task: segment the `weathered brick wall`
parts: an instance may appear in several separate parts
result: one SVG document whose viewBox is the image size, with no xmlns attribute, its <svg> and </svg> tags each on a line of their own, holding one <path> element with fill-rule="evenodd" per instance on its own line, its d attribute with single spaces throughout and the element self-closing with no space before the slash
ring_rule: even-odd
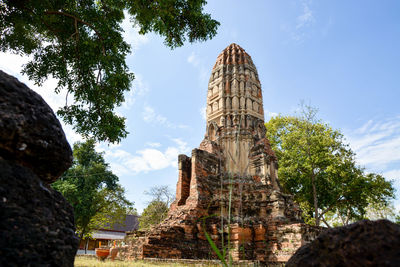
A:
<svg viewBox="0 0 400 267">
<path fill-rule="evenodd" d="M 153 228 L 142 237 L 131 236 L 127 241 L 129 247 L 123 251 L 124 257 L 128 259 L 139 258 L 173 258 L 196 259 L 218 259 L 205 236 L 206 231 L 214 242 L 220 249 L 226 248 L 229 240 L 231 257 L 236 261 L 243 260 L 255 260 L 266 263 L 278 265 L 288 260 L 298 247 L 312 239 L 317 231 L 302 223 L 300 219 L 301 212 L 299 208 L 293 201 L 291 196 L 283 194 L 275 189 L 271 183 L 265 184 L 251 176 L 243 177 L 220 172 L 218 165 L 220 160 L 213 154 L 200 150 L 194 149 L 191 158 L 180 157 L 182 171 L 191 169 L 190 186 L 190 194 L 187 198 L 184 205 L 177 205 L 179 198 L 173 204 L 165 221 Z M 183 186 L 181 176 L 176 187 Z"/>
<path fill-rule="evenodd" d="M 208 88 L 206 134 L 198 149 L 193 149 L 191 157 L 179 155 L 179 175 L 177 185 L 176 201 L 172 204 L 167 219 L 146 233 L 145 237 L 131 242 L 130 248 L 126 252 L 127 257 L 206 259 L 215 259 L 216 256 L 206 238 L 206 232 L 221 251 L 229 245 L 231 257 L 235 260 L 257 260 L 264 264 L 279 266 L 287 260 L 301 244 L 314 237 L 317 231 L 301 223 L 301 211 L 291 196 L 282 193 L 277 174 L 278 165 L 276 156 L 265 136 L 265 130 L 261 87 L 256 69 L 249 56 L 239 45 L 231 44 L 220 55 L 212 72 Z"/>
<path fill-rule="evenodd" d="M 287 262 L 291 256 L 295 253 L 298 248 L 305 244 L 310 242 L 317 237 L 321 230 L 321 228 L 315 227 L 302 223 L 298 223 L 288 224 L 284 222 L 280 221 L 275 221 L 273 222 L 269 222 L 269 226 L 267 232 L 266 245 L 267 243 L 267 253 L 265 253 L 267 257 L 266 261 L 270 263 L 276 263 Z"/>
<path fill-rule="evenodd" d="M 178 160 L 178 164 L 179 174 L 178 181 L 176 189 L 176 201 L 175 205 L 181 206 L 186 204 L 186 200 L 188 197 L 190 193 L 191 170 L 191 158 L 190 158 L 185 155 L 179 155 Z"/>
</svg>

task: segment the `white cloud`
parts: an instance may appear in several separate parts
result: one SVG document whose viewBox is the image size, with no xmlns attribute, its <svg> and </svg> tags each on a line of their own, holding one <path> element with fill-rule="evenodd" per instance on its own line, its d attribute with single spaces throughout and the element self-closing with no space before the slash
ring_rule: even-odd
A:
<svg viewBox="0 0 400 267">
<path fill-rule="evenodd" d="M 146 145 L 150 147 L 155 147 L 156 148 L 161 146 L 161 144 L 157 142 L 147 142 Z"/>
<path fill-rule="evenodd" d="M 295 21 L 292 20 L 282 24 L 281 26 L 281 30 L 288 33 L 291 39 L 298 43 L 302 43 L 307 36 L 309 28 L 314 24 L 316 20 L 313 12 L 311 8 L 311 0 L 304 0 L 300 2 L 301 4 L 301 12 L 295 19 Z M 296 4 L 296 8 L 298 7 Z"/>
<path fill-rule="evenodd" d="M 387 169 L 389 165 L 392 166 L 398 164 L 400 165 L 400 116 L 388 119 L 376 121 L 370 120 L 358 129 L 345 133 L 351 147 L 356 153 L 357 161 L 362 165 L 372 169 L 386 170 L 389 175 L 394 174 Z"/>
<path fill-rule="evenodd" d="M 197 55 L 193 52 L 192 52 L 190 56 L 187 59 L 187 61 L 195 67 L 197 67 L 199 65 L 200 61 L 200 60 Z"/>
<path fill-rule="evenodd" d="M 394 169 L 383 173 L 383 176 L 388 179 L 391 180 L 393 180 L 400 181 L 400 169 Z"/>
<path fill-rule="evenodd" d="M 356 130 L 356 133 L 360 134 L 364 134 L 369 128 L 370 130 L 372 123 L 373 125 L 373 120 L 369 120 L 368 122 L 363 125 L 363 126 Z"/>
<path fill-rule="evenodd" d="M 306 26 L 310 25 L 315 21 L 312 10 L 310 8 L 310 2 L 306 1 L 303 1 L 302 4 L 303 10 L 302 14 L 297 17 L 297 20 L 296 29 L 300 29 Z"/>
<path fill-rule="evenodd" d="M 200 114 L 203 120 L 206 121 L 206 110 L 207 110 L 206 106 L 202 106 L 204 107 L 201 107 L 199 111 L 200 111 Z"/>
<path fill-rule="evenodd" d="M 264 112 L 266 119 L 265 117 L 265 121 L 269 121 L 270 119 L 279 115 L 278 113 L 269 111 L 267 110 L 265 110 L 265 114 Z"/>
<path fill-rule="evenodd" d="M 208 77 L 209 73 L 208 68 L 205 67 L 205 65 L 201 59 L 196 53 L 192 52 L 189 56 L 188 55 L 187 62 L 197 69 L 199 73 L 199 77 L 200 87 L 205 87 L 208 80 Z"/>
<path fill-rule="evenodd" d="M 178 150 L 181 151 L 183 152 L 181 153 L 185 153 L 189 151 L 189 149 L 186 142 L 179 138 L 172 138 L 170 139 L 178 145 Z"/>
<path fill-rule="evenodd" d="M 57 80 L 53 78 L 50 78 L 44 82 L 42 86 L 35 85 L 33 81 L 29 80 L 27 76 L 20 74 L 23 64 L 27 63 L 30 59 L 30 57 L 24 57 L 17 55 L 9 53 L 0 53 L 0 69 L 6 72 L 6 73 L 15 77 L 21 82 L 25 83 L 28 87 L 40 95 L 51 108 L 55 112 L 61 107 L 65 105 L 65 94 L 62 93 L 56 94 L 54 90 L 57 85 Z M 59 118 L 61 124 L 68 141 L 71 145 L 78 141 L 83 141 L 83 138 L 73 130 L 72 126 L 66 124 Z M 69 98 L 70 100 L 72 96 L 70 94 Z"/>
<path fill-rule="evenodd" d="M 397 213 L 399 213 L 400 211 L 400 203 L 398 202 L 394 204 L 396 205 L 394 206 Z"/>
<path fill-rule="evenodd" d="M 169 146 L 163 150 L 154 148 L 162 145 L 158 143 L 149 143 L 147 148 L 137 151 L 133 154 L 117 147 L 106 147 L 102 145 L 97 149 L 105 152 L 105 157 L 107 162 L 110 162 L 111 168 L 117 175 L 146 173 L 150 171 L 165 169 L 165 168 L 172 167 L 177 168 L 177 163 L 178 155 L 189 151 L 187 143 L 178 138 L 171 138 L 175 145 Z"/>
<path fill-rule="evenodd" d="M 188 127 L 188 126 L 181 124 L 177 124 L 173 123 L 166 118 L 166 117 L 162 115 L 157 113 L 154 108 L 148 105 L 145 105 L 142 113 L 143 115 L 143 120 L 148 123 L 155 125 L 161 125 L 170 128 L 174 129 L 178 128 L 183 129 Z"/>
<path fill-rule="evenodd" d="M 45 81 L 41 87 L 35 85 L 33 81 L 29 80 L 27 76 L 23 75 L 20 73 L 24 64 L 28 63 L 31 58 L 24 56 L 24 57 L 17 55 L 9 53 L 0 53 L 0 57 L 1 59 L 0 64 L 0 68 L 8 74 L 13 76 L 17 78 L 21 82 L 25 83 L 29 88 L 40 94 L 50 107 L 55 111 L 60 107 L 64 106 L 65 102 L 65 95 L 61 92 L 60 94 L 56 94 L 54 90 L 57 85 L 57 80 L 53 78 L 50 78 Z"/>
<path fill-rule="evenodd" d="M 83 142 L 84 140 L 84 139 L 80 134 L 76 133 L 72 126 L 70 125 L 65 124 L 64 122 L 60 120 L 63 130 L 70 145 L 72 147 L 74 143 L 79 142 Z"/>
<path fill-rule="evenodd" d="M 1 59 L 0 64 L 0 68 L 5 72 L 11 75 L 16 76 L 19 78 L 23 76 L 20 73 L 23 64 L 26 64 L 30 59 L 29 57 L 25 56 L 21 56 L 14 54 L 10 53 L 6 53 L 0 52 L 0 57 Z"/>
<path fill-rule="evenodd" d="M 150 89 L 149 90 L 149 86 L 142 76 L 141 74 L 135 73 L 135 78 L 132 83 L 131 90 L 125 93 L 124 98 L 125 96 L 125 100 L 122 104 L 121 107 L 125 109 L 128 109 L 132 107 L 135 103 L 138 97 L 140 97 L 148 93 Z"/>
<path fill-rule="evenodd" d="M 128 12 L 124 11 L 125 18 L 122 23 L 121 26 L 124 31 L 123 36 L 124 40 L 132 46 L 132 48 L 133 52 L 138 49 L 143 45 L 149 42 L 149 36 L 140 34 L 139 33 L 140 28 L 132 22 L 130 20 Z"/>
</svg>

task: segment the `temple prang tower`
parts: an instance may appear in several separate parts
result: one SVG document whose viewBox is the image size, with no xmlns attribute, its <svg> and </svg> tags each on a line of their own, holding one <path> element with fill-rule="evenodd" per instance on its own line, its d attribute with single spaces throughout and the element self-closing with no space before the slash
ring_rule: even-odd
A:
<svg viewBox="0 0 400 267">
<path fill-rule="evenodd" d="M 120 252 L 127 259 L 163 258 L 184 259 L 213 259 L 217 258 L 205 236 L 205 231 L 210 235 L 214 243 L 221 248 L 226 247 L 229 238 L 230 254 L 235 261 L 256 261 L 266 265 L 280 264 L 286 262 L 300 246 L 315 238 L 319 230 L 303 223 L 301 219 L 301 211 L 290 195 L 284 194 L 280 188 L 277 172 L 278 166 L 276 157 L 265 135 L 263 104 L 261 86 L 256 68 L 250 56 L 238 44 L 231 44 L 219 55 L 212 71 L 208 87 L 207 100 L 207 123 L 205 136 L 198 149 L 193 149 L 191 156 L 179 155 L 178 162 L 179 174 L 176 191 L 176 199 L 171 205 L 168 216 L 163 222 L 147 231 L 143 236 L 132 236 L 127 238 L 128 246 Z"/>
<path fill-rule="evenodd" d="M 267 153 L 261 157 L 251 157 L 258 144 L 266 141 L 265 137 L 264 114 L 261 84 L 259 80 L 257 70 L 250 56 L 238 44 L 231 44 L 218 56 L 210 77 L 207 96 L 207 125 L 205 139 L 200 146 L 200 150 L 208 142 L 213 142 L 221 148 L 225 164 L 223 167 L 224 172 L 244 176 L 251 175 L 260 177 L 261 181 L 273 183 L 276 188 L 278 188 L 277 179 L 277 162 L 273 153 Z"/>
</svg>

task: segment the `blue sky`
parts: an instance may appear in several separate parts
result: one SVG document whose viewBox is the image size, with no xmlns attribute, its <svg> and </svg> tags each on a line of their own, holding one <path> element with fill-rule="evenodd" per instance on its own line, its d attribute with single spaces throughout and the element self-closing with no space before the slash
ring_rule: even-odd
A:
<svg viewBox="0 0 400 267">
<path fill-rule="evenodd" d="M 127 60 L 129 67 L 136 77 L 131 90 L 126 96 L 127 102 L 117 110 L 127 118 L 129 136 L 118 145 L 99 144 L 98 149 L 105 152 L 105 157 L 127 191 L 128 198 L 134 202 L 138 211 L 142 211 L 149 199 L 142 193 L 153 185 L 169 185 L 174 191 L 178 176 L 177 157 L 181 152 L 190 155 L 192 149 L 198 147 L 205 134 L 204 112 L 209 75 L 219 53 L 232 42 L 237 43 L 250 54 L 258 70 L 263 92 L 266 120 L 275 114 L 293 115 L 302 99 L 319 109 L 319 117 L 333 127 L 342 131 L 350 145 L 357 154 L 357 161 L 369 171 L 383 174 L 389 179 L 394 179 L 398 200 L 400 196 L 400 30 L 400 1 L 225 1 L 210 1 L 205 10 L 222 23 L 215 38 L 203 43 L 188 44 L 172 51 L 163 45 L 163 39 L 153 33 L 142 37 L 125 21 L 124 26 L 126 39 L 132 46 L 132 53 Z M 47 102 L 55 109 L 63 103 L 64 96 L 52 93 L 56 81 L 50 80 L 40 89 L 18 73 L 26 59 L 11 54 L 0 54 L 0 69 L 16 76 L 42 95 Z M 64 128 L 71 144 L 80 139 L 68 126 Z M 395 204 L 400 209 L 400 201 L 396 200 Z"/>
</svg>

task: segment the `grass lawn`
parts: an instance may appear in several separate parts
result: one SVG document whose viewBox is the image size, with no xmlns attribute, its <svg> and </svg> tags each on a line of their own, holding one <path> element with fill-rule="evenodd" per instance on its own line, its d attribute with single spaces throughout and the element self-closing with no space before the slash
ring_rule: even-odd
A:
<svg viewBox="0 0 400 267">
<path fill-rule="evenodd" d="M 200 266 L 198 265 L 191 265 L 187 264 L 171 263 L 172 262 L 164 263 L 153 263 L 141 261 L 122 261 L 114 260 L 116 261 L 107 260 L 107 259 L 103 262 L 102 262 L 95 258 L 79 257 L 79 256 L 75 258 L 75 262 L 74 266 L 77 267 L 142 267 L 165 266 L 179 267 L 196 266 Z M 221 266 L 219 265 L 203 265 L 206 266 Z"/>
</svg>

